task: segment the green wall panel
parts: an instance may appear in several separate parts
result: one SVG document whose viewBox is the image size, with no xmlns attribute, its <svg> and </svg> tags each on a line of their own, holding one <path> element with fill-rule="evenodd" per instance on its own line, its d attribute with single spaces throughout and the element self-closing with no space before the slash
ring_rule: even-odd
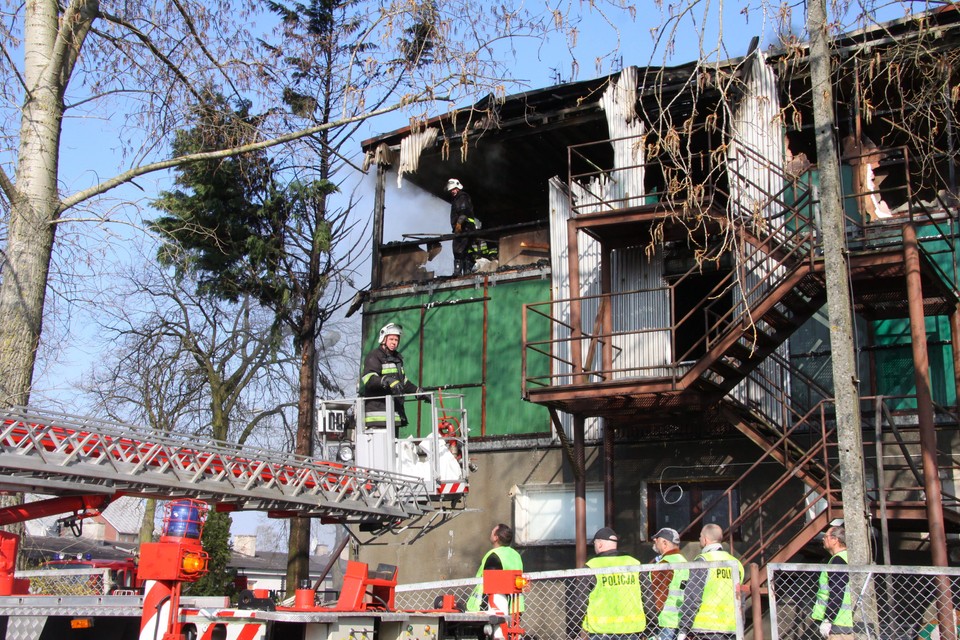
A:
<svg viewBox="0 0 960 640">
<path fill-rule="evenodd" d="M 874 322 L 873 328 L 876 345 L 889 348 L 878 350 L 875 355 L 877 375 L 877 394 L 894 396 L 901 395 L 916 395 L 909 320 L 898 319 Z M 946 341 L 946 345 L 928 345 L 928 352 L 930 379 L 933 401 L 939 404 L 952 406 L 957 403 L 956 388 L 953 382 L 952 350 L 949 344 L 951 337 L 948 317 L 926 317 L 926 329 L 928 342 Z M 896 403 L 896 408 L 911 409 L 917 407 L 913 398 Z"/>
<path fill-rule="evenodd" d="M 877 393 L 884 395 L 914 395 L 916 391 L 912 355 L 909 319 L 897 319 L 872 323 L 876 345 L 890 348 L 877 351 L 875 358 L 877 371 Z M 933 344 L 928 346 L 930 380 L 933 399 L 937 404 L 953 406 L 958 402 L 954 375 L 949 320 L 946 316 L 927 317 L 925 325 L 928 342 L 942 342 L 947 344 Z M 949 241 L 940 239 L 922 239 L 926 236 L 942 235 L 944 229 L 936 225 L 926 225 L 919 228 L 918 232 L 923 250 L 940 270 L 939 275 L 955 287 L 957 269 L 956 260 L 956 247 L 951 247 Z M 912 409 L 917 405 L 914 399 L 899 402 L 897 408 Z"/>
<path fill-rule="evenodd" d="M 404 328 L 400 349 L 404 357 L 406 372 L 410 379 L 425 387 L 453 387 L 449 392 L 464 394 L 472 437 L 541 434 L 550 432 L 549 414 L 544 408 L 525 402 L 521 398 L 522 350 L 522 305 L 526 302 L 543 301 L 549 298 L 549 281 L 540 278 L 497 283 L 485 290 L 473 288 L 416 293 L 371 301 L 365 306 L 364 353 L 375 347 L 380 327 L 390 321 L 399 322 Z M 487 327 L 486 359 L 484 359 L 484 324 L 485 310 Z M 485 362 L 486 398 L 483 392 Z"/>
<path fill-rule="evenodd" d="M 888 396 L 915 395 L 915 388 L 909 324 L 908 318 L 870 322 L 875 345 L 881 348 L 873 352 L 876 369 L 875 389 L 871 391 L 869 381 L 865 381 L 862 392 Z M 954 383 L 949 321 L 946 317 L 928 317 L 925 322 L 929 342 L 945 341 L 947 345 L 931 345 L 928 350 L 932 393 L 935 402 L 951 406 L 957 403 L 957 392 Z M 946 235 L 950 231 L 941 220 L 937 225 L 920 225 L 918 232 L 924 252 L 939 268 L 941 277 L 957 288 L 957 241 L 952 247 L 948 240 L 922 237 Z M 811 320 L 790 339 L 791 351 L 795 353 L 819 349 L 825 344 L 829 350 L 829 335 L 825 327 Z M 829 356 L 804 358 L 793 356 L 794 364 L 829 388 L 832 384 Z M 861 222 L 855 199 L 849 196 L 852 180 L 852 168 L 848 165 L 841 165 L 842 187 L 845 195 L 843 203 L 846 217 L 850 220 Z M 812 169 L 799 178 L 806 188 L 818 187 L 820 178 L 816 169 Z M 798 379 L 793 382 L 794 400 L 813 402 L 803 395 L 804 383 Z M 895 403 L 896 409 L 914 409 L 917 403 L 912 398 Z M 788 202 L 793 199 L 793 189 L 788 187 L 785 197 Z M 860 361 L 861 371 L 868 371 L 866 362 Z M 811 215 L 811 206 L 804 209 L 804 215 Z"/>
</svg>

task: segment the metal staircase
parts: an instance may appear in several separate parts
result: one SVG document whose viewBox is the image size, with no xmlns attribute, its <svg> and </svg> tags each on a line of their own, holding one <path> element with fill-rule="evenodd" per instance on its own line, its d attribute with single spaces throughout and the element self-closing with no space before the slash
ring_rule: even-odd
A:
<svg viewBox="0 0 960 640">
<path fill-rule="evenodd" d="M 613 293 L 525 306 L 525 325 L 546 321 L 549 327 L 529 331 L 556 336 L 550 341 L 531 341 L 525 335 L 524 392 L 528 399 L 574 413 L 608 399 L 611 407 L 630 412 L 638 407 L 701 410 L 723 397 L 780 346 L 826 302 L 826 288 L 810 190 L 789 180 L 777 167 L 767 167 L 780 190 L 763 195 L 762 217 L 715 184 L 704 185 L 703 191 L 712 194 L 700 213 L 724 242 L 707 250 L 688 270 L 661 289 Z M 674 302 L 708 264 L 733 264 L 703 291 L 697 291 L 697 302 L 674 318 L 669 326 L 642 329 L 648 337 L 673 346 L 669 361 L 631 369 L 616 366 L 614 354 L 627 331 L 612 329 L 612 308 L 629 306 L 637 296 L 658 296 Z M 568 304 L 595 311 L 574 327 L 563 315 Z M 663 202 L 642 207 L 637 221 L 664 219 Z M 547 357 L 553 370 L 549 376 L 532 376 L 527 362 L 541 362 Z M 763 190 L 730 167 L 726 170 L 755 192 Z M 577 343 L 584 344 L 582 362 L 570 357 Z M 697 336 L 689 342 L 680 341 L 680 334 Z"/>
<path fill-rule="evenodd" d="M 101 493 L 170 499 L 190 496 L 217 505 L 220 510 L 264 510 L 292 516 L 327 517 L 343 523 L 391 523 L 421 516 L 433 510 L 425 485 L 421 479 L 268 450 L 243 448 L 220 442 L 203 443 L 183 434 L 160 433 L 131 425 L 25 408 L 14 408 L 0 413 L 0 490 L 61 495 Z"/>
<path fill-rule="evenodd" d="M 709 513 L 715 505 L 730 499 L 735 492 L 745 495 L 747 489 L 762 486 L 763 490 L 743 503 L 739 512 L 726 523 L 720 523 L 744 563 L 757 562 L 761 567 L 761 583 L 765 565 L 771 562 L 786 562 L 813 541 L 832 519 L 843 517 L 833 400 L 813 380 L 805 379 L 807 386 L 821 397 L 810 409 L 800 414 L 780 390 L 770 389 L 770 395 L 785 399 L 784 409 L 792 417 L 789 426 L 783 427 L 756 408 L 749 408 L 729 399 L 723 402 L 720 410 L 726 419 L 763 451 L 757 460 L 702 512 Z M 890 404 L 904 398 L 866 397 L 862 399 L 864 450 L 868 477 L 873 479 L 868 491 L 869 507 L 881 531 L 884 545 L 889 530 L 927 531 L 927 516 L 923 500 L 922 466 L 915 415 L 909 412 L 891 413 Z M 948 530 L 960 531 L 960 499 L 945 491 L 943 504 Z M 940 475 L 952 478 L 960 468 L 960 464 L 947 454 L 938 452 Z M 940 428 L 957 428 L 960 418 L 938 407 L 936 421 Z M 685 532 L 696 531 L 703 523 L 700 517 L 689 524 Z M 768 384 L 756 372 L 749 377 L 752 384 Z M 781 466 L 781 472 L 773 475 L 769 472 L 771 460 Z M 736 540 L 752 540 L 748 546 L 737 545 Z M 802 373 L 792 370 L 793 376 L 804 377 Z"/>
<path fill-rule="evenodd" d="M 703 297 L 700 304 L 687 314 L 702 313 L 707 319 L 707 330 L 702 339 L 677 358 L 680 363 L 693 359 L 693 354 L 702 351 L 695 364 L 684 372 L 678 383 L 679 389 L 698 389 L 723 396 L 732 389 L 781 345 L 826 302 L 826 287 L 811 204 L 811 190 L 797 187 L 777 168 L 765 166 L 782 188 L 775 193 L 766 194 L 762 209 L 776 214 L 769 218 L 759 217 L 729 194 L 723 194 L 727 208 L 725 224 L 732 227 L 736 257 L 734 269 Z M 732 180 L 736 179 L 748 188 L 759 191 L 760 187 L 732 166 L 727 168 Z M 725 310 L 721 293 L 728 289 L 734 291 L 735 301 Z M 749 157 L 753 152 L 744 147 L 739 153 Z M 765 160 L 753 154 L 752 160 L 766 164 Z"/>
</svg>

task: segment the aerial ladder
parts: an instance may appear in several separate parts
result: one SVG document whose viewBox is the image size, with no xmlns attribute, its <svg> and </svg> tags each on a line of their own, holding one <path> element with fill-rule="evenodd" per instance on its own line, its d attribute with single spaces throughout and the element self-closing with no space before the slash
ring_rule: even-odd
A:
<svg viewBox="0 0 960 640">
<path fill-rule="evenodd" d="M 397 571 L 381 568 L 371 574 L 363 564 L 350 562 L 340 601 L 333 607 L 317 606 L 314 589 L 298 589 L 292 611 L 243 612 L 227 609 L 222 601 L 214 608 L 179 605 L 179 583 L 201 576 L 204 553 L 198 541 L 208 502 L 219 511 L 258 510 L 280 517 L 312 517 L 326 522 L 388 530 L 429 516 L 453 511 L 468 489 L 466 455 L 457 458 L 459 469 L 449 478 L 399 473 L 391 457 L 399 445 L 391 424 L 389 437 L 379 439 L 395 449 L 376 455 L 388 462 L 385 469 L 360 466 L 360 460 L 326 460 L 261 449 L 243 448 L 220 442 L 203 443 L 183 434 L 165 433 L 125 424 L 25 408 L 0 411 L 0 492 L 50 494 L 51 499 L 0 509 L 0 525 L 56 514 L 72 513 L 75 518 L 91 517 L 120 495 L 170 500 L 174 513 L 167 512 L 160 542 L 141 547 L 141 577 L 162 587 L 139 596 L 103 596 L 97 605 L 80 601 L 72 610 L 62 597 L 46 603 L 27 593 L 28 585 L 13 576 L 18 536 L 0 531 L 0 628 L 6 637 L 9 616 L 32 615 L 76 620 L 84 610 L 113 619 L 140 613 L 146 622 L 152 602 L 160 602 L 168 613 L 159 617 L 160 605 L 152 612 L 153 628 L 142 640 L 204 640 L 223 637 L 268 638 L 274 626 L 313 624 L 320 638 L 391 637 L 394 627 L 405 630 L 395 637 L 409 637 L 412 630 L 422 631 L 422 637 L 443 638 L 439 630 L 491 625 L 487 615 L 446 610 L 412 617 L 391 613 L 396 624 L 388 623 Z M 432 410 L 433 425 L 457 419 L 459 432 L 434 428 L 424 437 L 403 445 L 445 452 L 466 450 L 465 414 L 461 410 L 445 410 L 438 401 Z M 323 407 L 321 432 L 348 415 L 349 402 Z M 333 427 L 335 447 L 344 447 L 348 438 L 363 435 L 365 430 Z M 377 614 L 351 621 L 346 612 L 373 612 Z M 63 634 L 51 629 L 48 635 L 24 636 L 44 640 Z M 367 432 L 359 450 L 370 450 L 372 440 Z M 363 400 L 357 400 L 352 409 L 362 417 Z M 322 452 L 328 453 L 326 434 L 320 434 Z M 125 605 L 116 598 L 141 598 Z M 131 634 L 115 630 L 116 637 L 125 639 Z"/>
</svg>

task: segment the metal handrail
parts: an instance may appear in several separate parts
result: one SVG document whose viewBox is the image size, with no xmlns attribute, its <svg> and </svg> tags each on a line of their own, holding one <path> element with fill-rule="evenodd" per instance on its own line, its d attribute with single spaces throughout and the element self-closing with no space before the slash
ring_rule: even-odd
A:
<svg viewBox="0 0 960 640">
<path fill-rule="evenodd" d="M 554 336 L 557 328 L 569 330 L 570 336 L 530 342 L 524 334 L 525 350 L 545 356 L 553 362 L 572 368 L 570 372 L 550 373 L 543 376 L 527 376 L 525 367 L 524 385 L 546 386 L 553 382 L 585 374 L 598 375 L 601 380 L 610 380 L 615 374 L 670 370 L 674 389 L 680 377 L 680 370 L 691 355 L 702 349 L 708 350 L 718 336 L 725 335 L 738 323 L 749 327 L 753 322 L 754 304 L 735 305 L 722 313 L 712 313 L 721 296 L 744 278 L 735 279 L 736 272 L 732 271 L 703 296 L 701 303 L 666 327 L 609 333 L 598 333 L 586 330 L 587 323 L 581 328 L 576 328 L 552 313 L 543 311 L 544 305 L 565 304 L 647 293 L 663 292 L 672 300 L 678 287 L 698 270 L 692 268 L 667 286 L 627 292 L 581 296 L 524 305 L 524 327 L 529 321 L 529 317 L 534 314 L 546 319 L 551 323 L 549 335 Z M 572 363 L 557 354 L 556 345 L 582 340 L 606 346 L 618 335 L 631 335 L 668 332 L 670 345 L 675 345 L 676 330 L 699 313 L 704 313 L 710 326 L 703 336 L 678 356 L 673 348 L 671 362 L 626 369 L 588 369 L 585 363 Z M 756 298 L 758 303 L 762 302 L 764 292 L 772 290 L 792 276 L 800 264 L 813 261 L 815 250 L 815 236 L 811 219 L 804 216 L 801 210 L 809 199 L 809 192 L 803 191 L 796 196 L 799 206 L 786 204 L 781 198 L 789 186 L 785 186 L 781 191 L 771 195 L 771 199 L 783 205 L 786 215 L 776 216 L 777 224 L 761 224 L 751 216 L 738 215 L 738 225 L 750 227 L 762 246 L 775 242 L 778 249 L 786 247 L 787 252 L 777 259 L 773 251 L 765 252 L 758 248 L 738 261 L 741 266 L 752 255 L 763 253 L 766 260 L 775 260 L 768 270 L 779 278 L 764 278 L 740 296 L 745 301 Z M 741 252 L 748 252 L 747 243 L 741 239 L 736 248 Z M 706 260 L 719 256 L 715 250 Z"/>
</svg>

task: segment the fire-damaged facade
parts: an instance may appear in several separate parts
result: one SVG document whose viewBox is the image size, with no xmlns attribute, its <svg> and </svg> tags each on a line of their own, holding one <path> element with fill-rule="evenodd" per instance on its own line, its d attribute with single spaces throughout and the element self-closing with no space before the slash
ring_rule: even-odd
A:
<svg viewBox="0 0 960 640">
<path fill-rule="evenodd" d="M 739 59 L 666 68 L 628 67 L 613 75 L 481 102 L 364 142 L 368 165 L 376 172 L 372 283 L 363 305 L 365 348 L 372 348 L 382 324 L 400 322 L 407 373 L 418 385 L 464 395 L 470 423 L 472 475 L 467 510 L 411 545 L 365 547 L 362 559 L 402 565 L 405 581 L 473 576 L 495 523 L 511 523 L 527 569 L 546 570 L 575 566 L 577 534 L 610 524 L 622 535 L 621 547 L 645 561 L 653 557 L 649 536 L 664 525 L 680 530 L 685 545 L 695 545 L 702 524 L 716 521 L 743 564 L 822 558 L 816 536 L 842 516 L 817 158 L 806 45 L 764 51 L 753 43 Z M 858 371 L 866 491 L 878 562 L 929 564 L 931 526 L 943 526 L 949 545 L 960 531 L 957 406 L 960 371 L 960 300 L 958 293 L 957 102 L 960 97 L 960 15 L 951 8 L 838 37 L 834 40 L 835 112 Z M 471 274 L 453 276 L 447 182 L 451 177 L 463 183 L 481 226 L 467 236 L 486 250 Z M 931 514 L 924 497 L 938 490 L 940 514 Z M 920 445 L 923 428 L 934 430 L 933 444 Z M 925 380 L 931 393 L 916 394 L 916 380 Z M 414 416 L 401 436 L 416 433 Z"/>
</svg>

